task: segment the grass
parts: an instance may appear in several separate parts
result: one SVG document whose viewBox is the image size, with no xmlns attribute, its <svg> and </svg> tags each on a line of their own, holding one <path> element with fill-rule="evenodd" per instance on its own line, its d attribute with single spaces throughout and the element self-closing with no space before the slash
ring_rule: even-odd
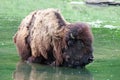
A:
<svg viewBox="0 0 120 80">
<path fill-rule="evenodd" d="M 120 7 L 112 7 L 114 6 L 108 7 L 89 6 L 81 5 L 71 5 L 69 2 L 73 0 L 50 0 L 52 1 L 46 0 L 13 0 L 0 0 L 0 76 L 1 80 L 13 80 L 12 77 L 13 71 L 14 71 L 16 67 L 16 63 L 19 61 L 19 57 L 17 53 L 16 49 L 13 43 L 12 38 L 18 27 L 22 19 L 32 11 L 38 9 L 53 8 L 57 8 L 61 10 L 61 12 L 65 18 L 67 20 L 70 22 L 75 22 L 79 21 L 90 22 L 98 20 L 104 21 L 103 22 L 101 25 L 101 27 L 105 25 L 109 25 L 118 26 L 118 28 L 120 28 Z M 119 80 L 119 76 L 120 72 L 119 70 L 120 62 L 119 63 L 120 57 L 120 33 L 120 29 L 115 29 L 99 28 L 92 28 L 92 29 L 94 36 L 94 51 L 95 59 L 94 63 L 91 64 L 87 66 L 87 67 L 93 75 L 95 80 Z M 82 0 L 78 0 L 80 1 Z M 112 78 L 111 76 L 112 74 Z"/>
</svg>

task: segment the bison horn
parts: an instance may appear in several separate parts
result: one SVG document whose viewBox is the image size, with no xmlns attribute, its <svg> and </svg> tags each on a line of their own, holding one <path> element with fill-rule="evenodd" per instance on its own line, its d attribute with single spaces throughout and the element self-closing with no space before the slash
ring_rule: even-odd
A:
<svg viewBox="0 0 120 80">
<path fill-rule="evenodd" d="M 76 39 L 75 38 L 71 32 L 70 36 L 72 39 Z"/>
</svg>

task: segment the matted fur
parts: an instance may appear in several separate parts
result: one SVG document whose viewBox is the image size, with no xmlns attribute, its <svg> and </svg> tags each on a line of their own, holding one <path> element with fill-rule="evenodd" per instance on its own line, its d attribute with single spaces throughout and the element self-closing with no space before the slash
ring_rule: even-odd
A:
<svg viewBox="0 0 120 80">
<path fill-rule="evenodd" d="M 39 58 L 43 57 L 42 58 L 47 61 L 50 53 L 51 56 L 52 54 L 55 59 L 55 60 L 51 63 L 57 66 L 62 65 L 64 58 L 62 50 L 67 48 L 66 37 L 67 36 L 68 36 L 71 29 L 75 27 L 75 24 L 72 24 L 66 21 L 65 20 L 62 16 L 59 10 L 53 9 L 47 9 L 45 10 L 38 10 L 31 13 L 26 17 L 25 18 L 21 23 L 17 32 L 14 37 L 14 43 L 16 44 L 19 54 L 20 55 L 22 60 L 31 60 L 32 58 L 33 62 L 37 57 Z M 83 24 L 85 23 L 80 23 L 80 28 L 81 30 L 79 32 L 83 31 L 82 32 L 77 38 L 87 40 L 88 38 L 91 42 L 89 43 L 92 43 L 92 34 L 88 26 L 89 25 Z"/>
</svg>

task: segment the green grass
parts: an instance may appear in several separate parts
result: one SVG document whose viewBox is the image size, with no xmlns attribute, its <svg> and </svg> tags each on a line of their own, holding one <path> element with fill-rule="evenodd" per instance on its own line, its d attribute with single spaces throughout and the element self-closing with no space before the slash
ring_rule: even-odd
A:
<svg viewBox="0 0 120 80">
<path fill-rule="evenodd" d="M 65 18 L 67 20 L 70 22 L 80 22 L 78 21 L 90 22 L 98 20 L 104 21 L 103 22 L 101 25 L 101 26 L 108 25 L 118 26 L 120 28 L 120 7 L 101 7 L 95 6 L 75 5 L 71 5 L 69 2 L 73 0 L 13 0 L 0 0 L 0 79 L 3 80 L 13 80 L 12 77 L 14 71 L 16 67 L 16 63 L 19 61 L 19 57 L 16 50 L 15 46 L 14 46 L 12 38 L 16 31 L 22 19 L 32 11 L 36 10 L 36 9 L 55 8 L 57 8 L 61 10 L 61 12 Z M 94 36 L 94 51 L 95 59 L 94 63 L 91 64 L 87 66 L 88 70 L 93 74 L 94 80 L 119 80 L 120 68 L 119 69 L 120 63 L 120 29 L 115 29 L 97 28 L 92 28 L 92 29 Z M 83 0 L 78 0 L 81 1 Z"/>
</svg>

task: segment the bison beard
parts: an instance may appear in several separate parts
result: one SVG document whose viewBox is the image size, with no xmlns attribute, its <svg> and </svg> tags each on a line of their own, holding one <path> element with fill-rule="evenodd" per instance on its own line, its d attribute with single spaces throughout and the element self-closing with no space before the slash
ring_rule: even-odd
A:
<svg viewBox="0 0 120 80">
<path fill-rule="evenodd" d="M 64 19 L 58 10 L 54 9 L 47 9 L 45 10 L 41 10 L 35 11 L 29 14 L 21 23 L 17 32 L 14 37 L 14 42 L 16 45 L 18 51 L 21 58 L 21 60 L 26 61 L 43 64 L 48 64 L 56 66 L 60 66 L 77 67 L 83 67 L 87 64 L 93 61 L 93 56 L 92 52 L 93 52 L 92 46 L 93 38 L 91 31 L 89 27 L 86 23 L 80 23 L 82 22 L 76 23 L 70 23 L 64 20 Z"/>
</svg>

